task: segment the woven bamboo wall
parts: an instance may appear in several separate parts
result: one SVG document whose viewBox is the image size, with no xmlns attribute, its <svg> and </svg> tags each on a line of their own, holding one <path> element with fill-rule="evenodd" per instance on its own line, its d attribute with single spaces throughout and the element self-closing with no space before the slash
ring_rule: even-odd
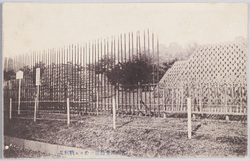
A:
<svg viewBox="0 0 250 161">
<path fill-rule="evenodd" d="M 165 102 L 176 102 L 181 96 L 172 92 L 177 90 L 180 91 L 183 89 L 182 99 L 186 100 L 187 97 L 191 97 L 195 103 L 207 104 L 212 105 L 227 105 L 231 106 L 242 105 L 246 108 L 247 104 L 247 46 L 243 43 L 230 42 L 228 43 L 208 45 L 202 45 L 197 48 L 189 59 L 185 61 L 180 61 L 175 63 L 172 68 L 168 70 L 161 80 L 156 88 L 154 95 L 155 98 L 159 97 L 165 99 Z"/>
<path fill-rule="evenodd" d="M 197 48 L 192 55 L 189 60 L 176 62 L 171 69 L 169 69 L 163 77 L 160 82 L 160 86 L 171 87 L 178 87 L 184 83 L 198 84 L 201 83 L 216 83 L 223 84 L 221 83 L 234 84 L 247 84 L 247 46 L 243 43 L 228 42 L 230 43 L 207 45 L 202 45 Z"/>
<path fill-rule="evenodd" d="M 247 80 L 247 46 L 242 43 L 228 42 L 230 43 L 219 44 L 207 45 L 203 45 L 197 48 L 192 55 L 192 57 L 188 60 L 187 65 L 183 71 L 179 75 L 177 83 L 188 81 L 193 82 L 217 82 L 222 83 L 220 82 L 235 83 L 241 83 L 246 84 Z"/>
<path fill-rule="evenodd" d="M 187 63 L 187 61 L 179 61 L 175 62 L 173 66 L 166 72 L 160 81 L 158 85 L 159 86 L 156 86 L 154 94 L 153 92 L 154 97 L 158 97 L 158 96 L 162 97 L 163 93 L 163 89 L 169 87 L 167 88 L 171 88 L 176 86 L 176 82 L 181 72 L 184 70 Z"/>
<path fill-rule="evenodd" d="M 176 81 L 179 76 L 180 73 L 185 69 L 186 63 L 188 61 L 179 61 L 175 62 L 173 66 L 166 72 L 162 78 L 159 83 L 160 86 L 167 87 L 171 87 L 175 85 Z"/>
</svg>

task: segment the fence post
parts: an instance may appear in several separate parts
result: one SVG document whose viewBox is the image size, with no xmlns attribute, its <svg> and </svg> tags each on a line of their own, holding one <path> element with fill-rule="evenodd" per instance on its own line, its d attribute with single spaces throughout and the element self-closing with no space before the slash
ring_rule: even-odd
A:
<svg viewBox="0 0 250 161">
<path fill-rule="evenodd" d="M 200 83 L 199 94 L 199 100 L 200 112 L 202 112 L 202 85 Z"/>
<path fill-rule="evenodd" d="M 9 118 L 10 120 L 12 117 L 12 86 L 11 81 L 9 81 L 9 85 L 10 95 L 10 105 Z"/>
<path fill-rule="evenodd" d="M 171 110 L 174 111 L 173 106 L 173 100 L 174 102 L 173 98 L 174 100 L 173 94 L 174 96 L 174 88 L 172 88 L 172 95 L 171 106 Z"/>
<path fill-rule="evenodd" d="M 12 117 L 12 98 L 10 98 L 10 105 L 9 118 L 10 120 Z"/>
<path fill-rule="evenodd" d="M 181 95 L 181 111 L 183 111 L 183 107 L 184 95 L 184 87 L 182 85 L 181 92 L 182 90 Z"/>
<path fill-rule="evenodd" d="M 35 98 L 35 102 L 34 111 L 34 122 L 36 122 L 36 118 L 37 110 L 37 98 Z"/>
<path fill-rule="evenodd" d="M 19 79 L 19 84 L 18 97 L 18 114 L 20 114 L 20 102 L 21 88 L 21 79 Z"/>
<path fill-rule="evenodd" d="M 188 112 L 188 138 L 191 139 L 192 128 L 191 127 L 191 98 L 189 98 L 191 97 L 187 98 L 187 102 Z"/>
<path fill-rule="evenodd" d="M 163 105 L 164 111 L 166 111 L 165 100 L 165 88 L 163 88 Z"/>
<path fill-rule="evenodd" d="M 115 96 L 113 96 L 113 102 L 112 100 L 113 104 L 113 129 L 116 129 L 116 103 Z"/>
<path fill-rule="evenodd" d="M 40 87 L 39 89 L 40 85 L 40 68 L 36 68 L 36 79 L 37 93 L 35 100 L 34 113 L 34 122 L 36 122 L 37 112 L 37 111 L 39 107 L 39 93 Z"/>
<path fill-rule="evenodd" d="M 39 105 L 39 92 L 40 88 L 39 90 L 40 82 L 40 68 L 36 68 L 36 80 L 37 92 L 37 96 L 36 100 L 37 98 L 36 103 L 36 107 L 38 111 Z"/>
<path fill-rule="evenodd" d="M 212 97 L 211 99 L 212 91 L 211 86 L 209 82 L 208 84 L 209 88 L 208 86 L 209 90 L 209 97 L 208 98 L 209 102 L 208 103 L 209 111 L 212 112 L 211 103 Z"/>
<path fill-rule="evenodd" d="M 21 79 L 23 79 L 23 71 L 21 71 L 19 70 L 16 74 L 16 79 L 20 80 L 19 81 L 19 85 L 18 89 L 19 87 L 18 92 L 18 114 L 20 114 L 20 102 L 21 88 Z"/>
<path fill-rule="evenodd" d="M 242 92 L 242 84 L 240 82 L 240 88 L 239 86 L 240 90 L 240 107 L 241 113 L 245 113 L 242 105 L 243 104 L 242 95 L 243 95 Z"/>
<path fill-rule="evenodd" d="M 69 97 L 67 97 L 67 123 L 69 126 L 70 122 L 70 110 Z"/>
<path fill-rule="evenodd" d="M 227 113 L 228 112 L 227 103 L 227 86 L 225 84 L 225 112 Z"/>
<path fill-rule="evenodd" d="M 97 105 L 97 114 L 98 116 L 99 106 L 99 92 L 97 90 L 97 101 L 96 99 Z"/>
<path fill-rule="evenodd" d="M 117 110 L 118 111 L 117 114 L 119 117 L 119 108 L 118 110 L 119 106 L 119 98 L 120 100 L 119 95 L 119 90 L 118 90 L 114 92 L 115 94 L 114 98 L 115 96 L 114 100 L 115 98 L 115 110 L 116 108 L 115 115 Z"/>
<path fill-rule="evenodd" d="M 136 99 L 138 100 L 138 106 L 139 104 L 138 108 L 140 112 L 141 108 L 141 98 L 142 100 L 141 93 L 141 84 L 142 83 L 138 82 L 138 89 L 139 87 L 138 92 L 139 93 L 138 96 L 140 98 Z M 159 91 L 158 90 L 158 92 L 159 92 Z"/>
<path fill-rule="evenodd" d="M 37 92 L 36 105 L 37 111 L 39 107 L 39 91 L 40 89 L 38 84 L 37 88 Z"/>
</svg>

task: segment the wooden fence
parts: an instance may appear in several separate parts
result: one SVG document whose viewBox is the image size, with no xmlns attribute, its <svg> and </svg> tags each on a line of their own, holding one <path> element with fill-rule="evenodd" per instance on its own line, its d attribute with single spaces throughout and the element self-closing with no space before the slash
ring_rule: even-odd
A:
<svg viewBox="0 0 250 161">
<path fill-rule="evenodd" d="M 124 34 L 119 35 L 110 39 L 98 40 L 83 44 L 69 45 L 61 48 L 51 49 L 40 52 L 29 53 L 10 58 L 5 59 L 4 69 L 6 73 L 12 71 L 15 73 L 20 70 L 23 71 L 23 79 L 18 80 L 13 77 L 4 82 L 4 109 L 9 111 L 11 99 L 11 106 L 13 113 L 29 111 L 33 111 L 36 102 L 38 112 L 66 113 L 67 109 L 67 100 L 69 100 L 70 112 L 73 114 L 107 114 L 113 112 L 113 97 L 116 96 L 116 112 L 122 114 L 132 114 L 148 116 L 156 116 L 160 117 L 167 113 L 187 113 L 187 98 L 191 97 L 192 113 L 201 114 L 243 115 L 247 115 L 247 87 L 246 83 L 237 81 L 233 82 L 221 82 L 215 79 L 210 81 L 205 81 L 201 80 L 197 81 L 193 80 L 180 81 L 179 75 L 186 70 L 195 77 L 195 73 L 197 66 L 193 65 L 191 71 L 187 69 L 184 62 L 178 63 L 169 70 L 165 80 L 160 82 L 159 53 L 159 41 L 150 31 Z M 150 75 L 152 75 L 152 81 L 143 84 L 144 80 L 128 87 L 118 83 L 114 84 L 105 73 L 100 72 L 100 70 L 110 70 L 113 68 L 130 61 L 134 58 L 140 58 L 144 56 L 148 56 L 152 58 L 153 69 Z M 36 84 L 36 69 L 40 68 L 40 84 Z M 208 46 L 204 50 L 199 48 L 206 57 Z M 244 53 L 240 48 L 242 46 L 237 46 L 237 52 Z M 243 71 L 240 75 L 245 73 L 245 68 L 239 68 Z M 188 62 L 194 63 L 192 56 Z M 196 50 L 195 59 L 199 56 Z M 212 54 L 217 53 L 211 48 Z M 225 70 L 222 77 L 226 77 L 225 71 Z M 229 54 L 224 54 L 226 58 Z M 211 71 L 206 69 L 211 75 Z M 119 73 L 117 77 L 122 77 Z M 243 59 L 242 54 L 239 58 Z M 223 65 L 217 65 L 221 68 Z M 219 51 L 218 46 L 215 47 Z M 235 59 L 240 62 L 242 60 Z M 233 68 L 238 69 L 238 66 Z"/>
</svg>

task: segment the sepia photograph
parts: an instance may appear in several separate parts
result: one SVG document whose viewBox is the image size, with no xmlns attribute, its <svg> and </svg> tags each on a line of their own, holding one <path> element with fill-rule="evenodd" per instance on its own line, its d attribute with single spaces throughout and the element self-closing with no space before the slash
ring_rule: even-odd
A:
<svg viewBox="0 0 250 161">
<path fill-rule="evenodd" d="M 201 158 L 244 158 L 248 157 L 247 61 L 248 50 L 248 3 L 243 3 L 3 3 L 2 8 L 2 71 L 3 75 L 2 90 L 3 157 L 7 159 L 40 158 L 66 159 L 71 158 Z"/>
</svg>

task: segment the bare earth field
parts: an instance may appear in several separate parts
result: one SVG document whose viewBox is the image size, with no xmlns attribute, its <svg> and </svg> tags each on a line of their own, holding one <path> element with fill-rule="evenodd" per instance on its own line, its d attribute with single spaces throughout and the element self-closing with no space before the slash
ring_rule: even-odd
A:
<svg viewBox="0 0 250 161">
<path fill-rule="evenodd" d="M 192 120 L 192 128 L 193 132 L 192 139 L 187 139 L 187 119 L 183 118 L 157 118 L 133 116 L 117 116 L 117 127 L 114 131 L 112 127 L 112 115 L 104 115 L 92 116 L 88 115 L 80 116 L 72 116 L 71 124 L 68 126 L 66 122 L 66 115 L 60 114 L 58 115 L 39 116 L 37 122 L 33 122 L 33 119 L 14 118 L 10 120 L 6 117 L 4 124 L 4 135 L 9 136 L 55 144 L 94 150 L 96 151 L 107 150 L 124 150 L 127 157 L 243 157 L 247 156 L 247 123 L 238 121 L 230 121 L 206 119 L 198 119 Z M 4 150 L 4 156 L 8 159 L 8 153 Z"/>
</svg>

